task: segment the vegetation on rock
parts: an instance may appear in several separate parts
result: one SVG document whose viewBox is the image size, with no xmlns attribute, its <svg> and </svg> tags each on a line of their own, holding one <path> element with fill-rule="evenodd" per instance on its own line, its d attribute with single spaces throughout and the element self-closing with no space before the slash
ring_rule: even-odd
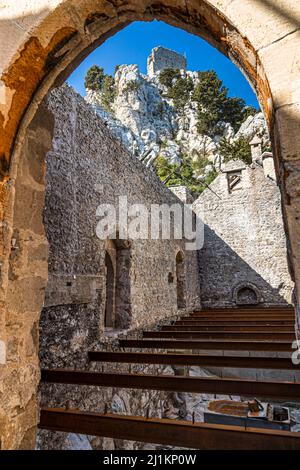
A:
<svg viewBox="0 0 300 470">
<path fill-rule="evenodd" d="M 160 155 L 157 158 L 154 165 L 156 172 L 159 177 L 168 187 L 173 186 L 184 186 L 188 188 L 193 194 L 198 195 L 204 191 L 205 187 L 213 181 L 218 174 L 213 170 L 207 174 L 201 182 L 197 178 L 195 174 L 193 162 L 190 162 L 187 158 L 183 158 L 182 163 L 180 164 L 174 164 L 170 163 L 167 159 Z"/>
<path fill-rule="evenodd" d="M 140 84 L 136 81 L 134 80 L 130 80 L 132 81 L 128 81 L 127 85 L 126 83 L 126 88 L 123 90 L 126 92 L 136 91 L 140 88 Z"/>
<path fill-rule="evenodd" d="M 115 83 L 114 78 L 110 75 L 105 74 L 103 68 L 102 68 L 94 64 L 88 71 L 85 77 L 85 88 L 100 93 L 101 98 L 101 102 L 105 110 L 111 112 L 113 103 L 115 98 Z"/>
<path fill-rule="evenodd" d="M 220 142 L 219 147 L 219 155 L 223 158 L 225 163 L 231 160 L 236 160 L 238 159 L 242 161 L 247 164 L 251 164 L 252 160 L 251 153 L 251 149 L 248 141 L 245 137 L 241 137 L 237 140 L 232 142 L 227 141 L 224 137 Z"/>
<path fill-rule="evenodd" d="M 127 109 L 128 99 L 128 93 L 134 93 L 141 89 L 141 94 L 132 97 L 137 103 L 141 102 L 140 115 L 147 111 L 147 100 L 152 100 L 152 114 L 149 118 L 149 129 L 153 128 L 161 140 L 161 144 L 155 152 L 163 152 L 155 158 L 154 167 L 159 177 L 167 186 L 178 185 L 183 185 L 187 187 L 194 193 L 199 194 L 213 181 L 218 174 L 213 163 L 215 156 L 219 155 L 225 163 L 234 159 L 239 159 L 247 164 L 251 164 L 251 151 L 249 142 L 245 137 L 233 138 L 235 134 L 248 117 L 257 113 L 257 109 L 246 105 L 244 99 L 228 96 L 228 90 L 215 71 L 200 71 L 196 73 L 183 72 L 176 68 L 167 68 L 161 71 L 154 80 L 147 79 L 132 66 L 115 67 L 115 74 L 118 73 L 118 82 L 125 85 L 120 88 L 113 77 L 105 74 L 102 68 L 95 65 L 88 70 L 85 80 L 85 87 L 98 93 L 101 106 L 111 113 L 115 110 L 115 114 L 123 123 L 117 108 L 112 106 L 118 93 L 119 102 Z M 135 127 L 139 129 L 137 139 L 141 136 L 142 126 L 147 126 L 137 113 L 132 116 L 127 116 L 128 125 L 135 123 Z M 141 139 L 138 144 L 141 148 L 141 152 L 147 151 L 147 145 Z M 198 134 L 202 137 L 197 143 L 197 135 L 194 131 L 196 122 Z M 180 164 L 171 163 L 175 157 L 181 160 Z M 157 87 L 157 79 L 162 87 Z M 171 104 L 165 100 L 172 100 Z M 133 139 L 136 134 L 133 130 Z"/>
<path fill-rule="evenodd" d="M 100 67 L 96 65 L 93 65 L 88 71 L 85 77 L 85 88 L 94 91 L 101 91 L 103 86 L 104 76 L 105 76 L 103 68 Z"/>
<path fill-rule="evenodd" d="M 211 136 L 215 134 L 217 129 L 217 124 L 221 121 L 230 123 L 236 132 L 249 115 L 255 114 L 258 111 L 252 107 L 246 106 L 243 99 L 234 97 L 234 98 L 228 96 L 228 90 L 223 84 L 222 80 L 219 79 L 215 71 L 210 71 L 199 71 L 198 74 L 199 81 L 195 87 L 192 98 L 197 103 L 198 109 L 198 132 L 201 134 L 206 134 Z"/>
<path fill-rule="evenodd" d="M 103 106 L 106 110 L 111 112 L 112 110 L 112 105 L 114 101 L 115 97 L 115 82 L 113 77 L 107 74 L 104 78 L 103 82 L 102 93 L 102 102 Z"/>
<path fill-rule="evenodd" d="M 182 77 L 178 69 L 171 69 L 169 68 L 162 71 L 159 76 L 159 80 L 161 84 L 167 87 L 167 91 L 164 97 L 171 99 L 173 99 L 174 108 L 178 111 L 182 111 L 190 99 L 191 93 L 194 89 L 194 85 L 192 79 L 189 77 Z"/>
</svg>

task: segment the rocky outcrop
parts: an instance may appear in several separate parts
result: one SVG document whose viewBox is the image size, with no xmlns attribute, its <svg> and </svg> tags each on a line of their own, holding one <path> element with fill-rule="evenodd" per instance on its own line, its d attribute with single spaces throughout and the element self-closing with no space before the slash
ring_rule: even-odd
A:
<svg viewBox="0 0 300 470">
<path fill-rule="evenodd" d="M 150 166 L 159 154 L 164 157 L 171 163 L 180 163 L 186 154 L 192 160 L 204 155 L 213 163 L 218 155 L 218 146 L 221 139 L 225 138 L 231 142 L 242 137 L 250 139 L 257 133 L 263 137 L 263 142 L 268 144 L 269 138 L 266 123 L 261 111 L 254 116 L 249 116 L 236 133 L 230 124 L 226 122 L 220 122 L 213 136 L 199 133 L 197 126 L 197 105 L 190 97 L 183 109 L 178 110 L 174 104 L 174 100 L 167 97 L 167 87 L 161 84 L 159 77 L 163 70 L 173 64 L 174 68 L 180 68 L 181 77 L 189 79 L 195 87 L 199 79 L 198 73 L 185 70 L 185 58 L 172 51 L 160 47 L 153 49 L 148 59 L 148 75 L 142 74 L 137 65 L 124 65 L 117 67 L 115 75 L 115 94 L 110 113 L 104 110 L 101 93 L 87 90 L 86 100 L 95 107 L 95 111 L 99 114 L 115 137 L 122 142 L 131 153 L 144 161 L 146 165 Z"/>
</svg>

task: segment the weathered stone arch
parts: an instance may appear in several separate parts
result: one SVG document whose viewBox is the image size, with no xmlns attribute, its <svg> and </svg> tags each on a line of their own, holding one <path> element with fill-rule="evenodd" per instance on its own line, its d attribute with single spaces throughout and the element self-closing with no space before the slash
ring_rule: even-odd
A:
<svg viewBox="0 0 300 470">
<path fill-rule="evenodd" d="M 122 0 L 115 2 L 103 0 L 40 0 L 36 2 L 7 0 L 0 13 L 1 50 L 0 65 L 0 203 L 1 231 L 0 252 L 1 274 L 0 298 L 1 302 L 0 319 L 0 370 L 5 378 L 3 393 L 8 398 L 0 403 L 0 439 L 2 449 L 33 446 L 34 430 L 38 417 L 36 401 L 36 388 L 39 376 L 37 346 L 30 347 L 43 302 L 42 290 L 45 286 L 47 274 L 47 248 L 42 221 L 44 191 L 43 174 L 43 148 L 33 153 L 26 151 L 24 144 L 30 130 L 34 139 L 34 134 L 49 133 L 49 126 L 41 120 L 36 120 L 29 130 L 30 123 L 50 88 L 61 83 L 76 66 L 96 47 L 120 29 L 135 20 L 149 21 L 156 18 L 201 36 L 238 64 L 254 88 L 265 113 L 271 132 L 276 159 L 276 168 L 282 192 L 285 222 L 289 237 L 290 264 L 293 275 L 300 295 L 300 209 L 299 196 L 300 142 L 298 137 L 300 117 L 299 55 L 300 47 L 300 6 L 298 0 L 150 0 Z M 9 353 L 13 341 L 18 349 L 18 358 L 14 359 Z M 17 250 L 12 239 L 18 239 Z"/>
<path fill-rule="evenodd" d="M 232 292 L 232 299 L 236 305 L 256 305 L 264 301 L 260 291 L 255 284 L 248 282 L 239 282 L 234 288 Z"/>
</svg>

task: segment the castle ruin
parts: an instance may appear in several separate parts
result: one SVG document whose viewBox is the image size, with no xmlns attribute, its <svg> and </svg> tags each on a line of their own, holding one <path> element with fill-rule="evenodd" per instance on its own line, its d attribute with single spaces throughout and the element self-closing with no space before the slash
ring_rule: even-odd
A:
<svg viewBox="0 0 300 470">
<path fill-rule="evenodd" d="M 275 181 L 269 177 L 270 163 L 266 169 L 253 148 L 253 165 L 247 165 L 239 161 L 232 161 L 225 165 L 217 178 L 193 203 L 193 210 L 204 222 L 204 247 L 198 251 L 187 251 L 183 240 L 100 240 L 96 237 L 91 214 L 95 214 L 100 203 L 116 203 L 118 197 L 126 194 L 129 203 L 162 204 L 171 205 L 182 201 L 191 205 L 194 198 L 185 187 L 166 188 L 138 159 L 132 157 L 110 134 L 88 104 L 69 87 L 65 86 L 51 93 L 47 102 L 47 110 L 54 118 L 53 149 L 47 153 L 46 194 L 44 220 L 49 246 L 49 277 L 40 325 L 40 356 L 42 368 L 47 370 L 63 368 L 89 370 L 89 351 L 107 351 L 117 347 L 119 338 L 139 338 L 141 329 L 154 330 L 159 333 L 160 327 L 200 309 L 256 305 L 274 306 L 290 304 L 293 286 L 287 269 L 285 240 L 280 205 L 280 195 Z M 143 402 L 152 417 L 187 416 L 192 405 L 186 396 L 176 412 L 176 399 L 163 392 L 139 391 L 134 399 L 125 391 L 117 391 L 112 388 L 91 390 L 81 386 L 65 386 L 41 383 L 41 407 L 60 408 L 67 402 L 71 408 L 97 409 L 101 414 L 108 410 L 139 415 Z M 38 435 L 38 444 L 40 449 L 71 448 L 75 436 L 41 430 Z M 140 365 L 138 370 L 144 374 L 178 375 L 181 370 L 175 367 Z M 92 371 L 117 374 L 131 372 L 131 368 L 116 363 L 103 366 L 94 365 Z M 107 445 L 105 440 L 95 437 L 85 441 L 86 448 L 103 449 Z M 142 444 L 123 442 L 123 449 L 142 449 Z M 232 368 L 231 375 L 239 378 L 240 370 Z M 196 368 L 194 374 L 202 374 Z M 205 399 L 201 406 L 207 406 Z"/>
<path fill-rule="evenodd" d="M 169 68 L 173 69 L 186 70 L 186 58 L 182 55 L 174 51 L 161 46 L 159 46 L 152 49 L 151 53 L 148 58 L 147 63 L 147 73 L 149 77 L 153 77 L 157 73 Z"/>
<path fill-rule="evenodd" d="M 223 449 L 225 445 L 237 449 L 299 449 L 299 434 L 280 430 L 256 432 L 250 427 L 204 426 L 190 414 L 185 422 L 171 418 L 182 405 L 181 394 L 192 381 L 197 384 L 197 392 L 223 395 L 230 388 L 231 396 L 257 395 L 263 390 L 266 397 L 299 399 L 299 378 L 291 359 L 291 344 L 299 333 L 300 303 L 300 222 L 299 59 L 299 1 L 242 2 L 237 0 L 195 2 L 187 9 L 186 2 L 146 1 L 103 2 L 52 0 L 18 2 L 7 0 L 1 9 L 2 53 L 0 59 L 1 80 L 0 127 L 0 203 L 1 225 L 0 254 L 1 261 L 0 310 L 0 449 L 35 449 L 37 428 L 74 434 L 89 434 L 92 426 L 95 437 L 120 439 L 120 435 L 132 441 L 151 439 L 160 444 L 195 448 L 201 444 L 203 449 Z M 122 266 L 133 267 L 127 252 L 132 246 L 107 245 L 95 259 L 96 241 L 90 235 L 90 226 L 71 232 L 73 222 L 83 217 L 86 205 L 94 209 L 93 193 L 89 189 L 94 177 L 93 157 L 97 164 L 97 175 L 103 165 L 95 159 L 105 135 L 78 125 L 77 170 L 84 180 L 75 182 L 76 174 L 69 175 L 73 151 L 75 118 L 58 123 L 44 101 L 50 90 L 61 84 L 87 53 L 132 21 L 163 20 L 204 38 L 238 65 L 256 91 L 270 131 L 286 236 L 289 272 L 295 285 L 292 306 L 263 309 L 228 309 L 224 321 L 221 311 L 200 310 L 182 315 L 182 302 L 177 302 L 178 292 L 182 292 L 182 265 L 185 255 L 174 240 L 151 247 L 147 276 L 144 283 L 141 277 L 147 263 L 144 257 L 139 271 L 131 270 L 131 276 L 142 296 L 140 323 L 138 314 L 126 300 L 126 330 L 130 319 L 138 328 L 128 339 L 124 328 L 117 345 L 104 341 L 100 327 L 108 317 L 107 328 L 112 328 L 112 319 L 117 311 L 113 304 L 107 310 L 103 293 L 112 291 L 114 283 L 103 279 L 117 265 L 117 250 L 121 251 Z M 117 396 L 107 400 L 114 415 L 108 414 L 103 407 L 104 395 L 99 395 L 102 403 L 89 399 L 89 391 L 81 384 L 76 369 L 68 373 L 55 370 L 42 371 L 42 387 L 51 387 L 43 396 L 43 405 L 61 405 L 61 409 L 42 408 L 38 389 L 41 378 L 40 356 L 42 361 L 67 361 L 68 355 L 78 358 L 96 339 L 100 352 L 119 353 L 113 364 L 123 370 L 122 353 L 147 351 L 148 362 L 155 356 L 173 363 L 182 360 L 175 355 L 179 345 L 188 351 L 186 361 L 201 361 L 220 368 L 219 376 L 191 379 L 175 364 L 179 376 L 173 381 L 158 369 L 142 378 L 128 369 L 126 374 L 107 375 L 98 370 L 96 375 L 89 374 L 96 363 L 97 355 L 82 376 L 93 382 L 94 391 L 122 388 L 126 382 L 135 389 L 146 388 L 147 398 L 131 393 L 140 414 L 132 417 L 125 396 L 122 404 Z M 215 193 L 229 201 L 235 200 L 239 185 L 266 178 L 262 171 L 236 167 L 220 176 Z M 176 396 L 167 419 L 147 415 L 148 398 L 153 387 L 168 388 Z M 141 197 L 141 188 L 158 197 L 168 197 L 144 171 L 132 163 L 131 196 Z M 107 190 L 112 198 L 125 168 L 132 161 L 119 150 L 123 157 L 105 163 Z M 253 302 L 267 298 L 267 291 L 252 279 L 239 290 L 236 282 L 232 298 L 226 288 L 226 299 Z M 244 372 L 251 368 L 255 375 L 252 380 L 226 381 L 224 364 L 235 369 L 237 362 Z M 160 308 L 156 312 L 157 328 L 149 325 L 148 308 L 155 309 L 148 301 L 159 298 L 160 280 L 164 298 L 158 301 L 166 316 L 160 325 Z M 55 209 L 45 205 L 45 156 L 54 151 L 51 188 L 47 181 L 47 197 Z M 274 240 L 279 243 L 279 256 L 282 256 L 283 242 L 272 237 L 273 213 L 264 242 L 265 256 Z M 72 411 L 72 401 L 79 387 L 85 394 L 81 410 Z M 265 380 L 267 364 L 275 367 L 276 385 Z M 270 281 L 281 297 L 285 296 L 287 282 L 282 287 L 272 274 Z M 266 200 L 263 196 L 251 212 L 240 210 L 243 215 L 266 209 Z M 222 206 L 206 195 L 202 197 L 220 214 Z M 273 251 L 267 268 L 275 272 L 277 252 Z M 60 385 L 65 393 L 71 386 L 71 408 L 59 390 Z M 215 226 L 215 233 L 222 238 L 223 216 Z M 280 202 L 271 181 L 266 193 Z M 61 147 L 53 138 L 58 125 L 62 136 Z M 153 408 L 160 411 L 163 397 L 158 396 Z M 83 105 L 84 122 L 89 119 L 91 110 Z M 60 320 L 72 329 L 69 333 L 59 329 Z M 247 324 L 247 331 L 227 329 L 242 327 L 236 321 Z M 76 208 L 67 205 L 67 195 L 78 204 Z M 218 353 L 207 356 L 207 348 L 213 346 Z M 122 286 L 128 295 L 128 284 L 121 275 Z M 48 251 L 50 255 L 50 281 L 48 286 Z M 47 241 L 43 213 L 51 240 Z M 253 219 L 257 227 L 262 222 L 257 215 Z M 246 263 L 253 269 L 250 251 Z M 67 264 L 64 255 L 68 252 L 72 262 Z M 63 239 L 61 257 L 59 250 L 59 237 Z M 100 138 L 100 144 L 92 139 L 93 133 Z M 86 327 L 89 322 L 96 327 L 91 331 Z M 42 348 L 38 344 L 40 325 Z M 56 329 L 61 342 L 55 342 Z M 56 273 L 60 283 L 54 287 Z M 57 313 L 61 308 L 62 318 L 58 320 Z M 247 238 L 251 250 L 253 239 Z M 61 201 L 67 213 L 62 214 Z M 44 308 L 42 323 L 39 314 Z M 234 239 L 229 249 L 234 251 Z M 64 232 L 60 234 L 60 221 Z"/>
</svg>

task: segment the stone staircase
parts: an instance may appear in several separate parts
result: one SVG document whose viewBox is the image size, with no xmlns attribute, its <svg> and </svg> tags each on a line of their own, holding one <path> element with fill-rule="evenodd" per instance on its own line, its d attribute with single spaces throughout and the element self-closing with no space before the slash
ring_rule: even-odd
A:
<svg viewBox="0 0 300 470">
<path fill-rule="evenodd" d="M 216 395 L 221 394 L 277 400 L 300 401 L 300 367 L 291 361 L 292 343 L 295 339 L 294 326 L 294 311 L 292 307 L 275 306 L 267 308 L 243 308 L 203 310 L 178 319 L 171 324 L 152 331 L 144 331 L 141 338 L 120 339 L 118 351 L 89 351 L 89 361 L 94 363 L 129 364 L 162 364 L 188 367 L 197 366 L 214 371 L 214 375 L 197 377 L 184 374 L 174 376 L 133 373 L 112 373 L 71 370 L 42 370 L 42 381 L 48 383 L 166 391 Z M 152 419 L 140 416 L 88 413 L 77 410 L 42 408 L 41 413 L 40 428 L 45 429 L 144 442 L 206 450 L 219 449 L 300 449 L 300 434 L 294 432 L 220 425 L 168 419 Z"/>
</svg>

